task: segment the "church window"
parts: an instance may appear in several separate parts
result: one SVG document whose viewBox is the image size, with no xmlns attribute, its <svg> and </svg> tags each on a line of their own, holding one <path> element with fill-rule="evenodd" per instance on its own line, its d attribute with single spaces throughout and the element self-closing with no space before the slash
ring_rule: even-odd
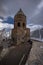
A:
<svg viewBox="0 0 43 65">
<path fill-rule="evenodd" d="M 23 23 L 23 27 L 25 27 L 25 23 Z"/>
<path fill-rule="evenodd" d="M 20 22 L 18 22 L 18 27 L 20 27 Z"/>
</svg>

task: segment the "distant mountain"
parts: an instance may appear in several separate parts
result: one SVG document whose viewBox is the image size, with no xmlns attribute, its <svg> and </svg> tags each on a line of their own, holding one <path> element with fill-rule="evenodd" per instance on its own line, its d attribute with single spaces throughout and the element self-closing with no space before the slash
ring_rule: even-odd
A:
<svg viewBox="0 0 43 65">
<path fill-rule="evenodd" d="M 3 19 L 5 18 L 1 16 L 0 15 L 0 19 L 4 20 Z"/>
<path fill-rule="evenodd" d="M 34 32 L 33 30 L 31 37 L 40 38 L 39 30 L 35 30 Z"/>
<path fill-rule="evenodd" d="M 31 37 L 39 39 L 43 39 L 43 28 L 39 29 L 36 30 L 31 32 Z"/>
<path fill-rule="evenodd" d="M 0 16 L 0 22 L 3 22 L 4 18 Z"/>
<path fill-rule="evenodd" d="M 3 22 L 4 23 L 14 24 L 14 19 L 10 16 L 6 18 L 5 18 Z"/>
<path fill-rule="evenodd" d="M 42 29 L 43 27 L 42 25 L 38 25 L 32 24 L 27 24 L 27 28 L 30 28 L 30 32 L 32 32 L 36 30 Z"/>
<path fill-rule="evenodd" d="M 41 37 L 42 40 L 43 38 L 43 27 L 40 31 Z"/>
</svg>

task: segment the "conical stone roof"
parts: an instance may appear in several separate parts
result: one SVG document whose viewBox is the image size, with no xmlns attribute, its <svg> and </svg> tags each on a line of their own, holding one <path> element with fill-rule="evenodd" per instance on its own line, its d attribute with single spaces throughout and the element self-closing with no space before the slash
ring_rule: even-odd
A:
<svg viewBox="0 0 43 65">
<path fill-rule="evenodd" d="M 19 14 L 26 16 L 25 15 L 21 8 L 20 9 L 17 13 L 16 15 L 20 15 Z"/>
</svg>

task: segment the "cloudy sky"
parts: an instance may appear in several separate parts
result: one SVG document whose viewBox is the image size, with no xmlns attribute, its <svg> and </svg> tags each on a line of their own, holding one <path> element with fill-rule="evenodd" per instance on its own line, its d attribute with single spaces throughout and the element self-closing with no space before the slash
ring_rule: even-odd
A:
<svg viewBox="0 0 43 65">
<path fill-rule="evenodd" d="M 15 17 L 14 16 L 20 8 L 21 8 L 27 17 L 27 23 L 29 24 L 42 25 L 43 25 L 43 0 L 0 0 L 0 16 L 6 17 L 9 16 Z"/>
</svg>

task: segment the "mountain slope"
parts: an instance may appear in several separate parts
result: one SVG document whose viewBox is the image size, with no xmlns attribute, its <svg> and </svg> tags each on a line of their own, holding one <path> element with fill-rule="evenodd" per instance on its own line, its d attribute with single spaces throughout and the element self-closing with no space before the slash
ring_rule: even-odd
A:
<svg viewBox="0 0 43 65">
<path fill-rule="evenodd" d="M 36 30 L 31 32 L 31 39 L 42 41 L 43 41 L 43 28 L 39 29 Z"/>
<path fill-rule="evenodd" d="M 14 19 L 10 16 L 6 18 L 5 18 L 3 22 L 4 23 L 14 24 Z"/>
</svg>

